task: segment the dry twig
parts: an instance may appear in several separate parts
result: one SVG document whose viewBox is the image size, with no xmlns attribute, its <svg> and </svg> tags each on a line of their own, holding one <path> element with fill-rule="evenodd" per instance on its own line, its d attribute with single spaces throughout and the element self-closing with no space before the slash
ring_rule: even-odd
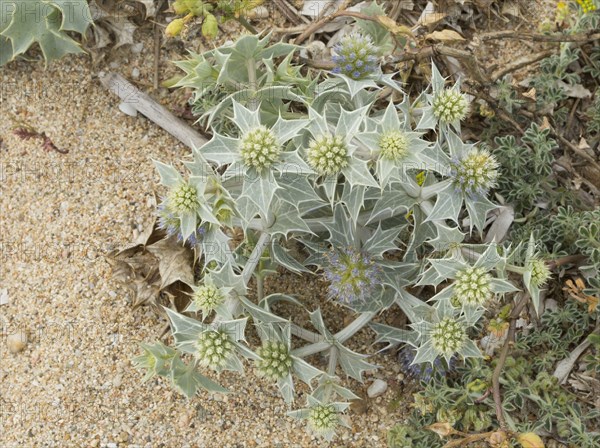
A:
<svg viewBox="0 0 600 448">
<path fill-rule="evenodd" d="M 158 125 L 190 148 L 203 146 L 208 140 L 197 132 L 158 103 L 149 96 L 139 90 L 120 75 L 115 73 L 108 73 L 99 77 L 100 81 L 104 87 L 114 93 L 125 103 L 132 107 Z"/>
<path fill-rule="evenodd" d="M 344 0 L 337 11 L 332 14 L 323 17 L 318 20 L 311 25 L 299 36 L 295 39 L 294 44 L 299 45 L 303 42 L 319 29 L 325 25 L 341 15 L 342 12 L 348 12 L 344 10 L 351 4 L 351 0 Z"/>
<path fill-rule="evenodd" d="M 568 42 L 585 43 L 600 39 L 600 33 L 592 33 L 576 34 L 570 35 L 557 33 L 555 34 L 543 34 L 527 32 L 520 32 L 513 30 L 500 31 L 492 32 L 480 35 L 479 40 L 484 41 L 498 39 L 510 39 L 527 40 L 545 42 Z"/>
<path fill-rule="evenodd" d="M 297 25 L 303 24 L 309 24 L 310 22 L 307 17 L 302 16 L 298 10 L 286 0 L 273 0 L 274 4 L 289 21 Z"/>
<path fill-rule="evenodd" d="M 534 63 L 546 58 L 550 56 L 556 52 L 553 50 L 546 50 L 530 55 L 526 55 L 512 62 L 507 64 L 502 68 L 495 71 L 491 74 L 491 78 L 492 82 L 494 82 L 502 77 L 507 74 L 515 71 Z"/>
</svg>

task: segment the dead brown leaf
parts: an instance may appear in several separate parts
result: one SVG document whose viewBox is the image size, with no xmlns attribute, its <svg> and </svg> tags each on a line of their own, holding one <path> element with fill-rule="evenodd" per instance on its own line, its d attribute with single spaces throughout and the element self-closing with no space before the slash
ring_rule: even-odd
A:
<svg viewBox="0 0 600 448">
<path fill-rule="evenodd" d="M 107 259 L 111 265 L 113 279 L 130 289 L 134 295 L 133 302 L 134 307 L 145 305 L 159 306 L 165 297 L 171 297 L 171 301 L 178 304 L 185 304 L 188 300 L 188 294 L 194 284 L 194 262 L 195 258 L 192 250 L 179 242 L 173 237 L 169 238 L 153 223 L 140 234 L 136 241 L 123 249 L 112 252 Z"/>
<path fill-rule="evenodd" d="M 434 26 L 441 22 L 448 15 L 445 13 L 430 13 L 422 16 L 419 20 L 418 25 L 426 27 L 430 26 Z"/>
<path fill-rule="evenodd" d="M 435 41 L 444 42 L 451 42 L 466 41 L 458 32 L 448 29 L 439 31 L 435 31 L 427 35 L 426 34 L 426 39 Z"/>
</svg>

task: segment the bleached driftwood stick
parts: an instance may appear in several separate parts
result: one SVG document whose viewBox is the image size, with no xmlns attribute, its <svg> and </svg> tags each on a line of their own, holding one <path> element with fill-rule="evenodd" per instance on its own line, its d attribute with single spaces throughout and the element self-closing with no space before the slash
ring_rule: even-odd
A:
<svg viewBox="0 0 600 448">
<path fill-rule="evenodd" d="M 207 142 L 207 139 L 146 94 L 142 92 L 120 75 L 115 73 L 107 73 L 99 76 L 100 81 L 104 87 L 116 95 L 127 105 L 133 108 L 172 135 L 184 144 L 191 148 L 194 147 L 199 148 Z"/>
</svg>

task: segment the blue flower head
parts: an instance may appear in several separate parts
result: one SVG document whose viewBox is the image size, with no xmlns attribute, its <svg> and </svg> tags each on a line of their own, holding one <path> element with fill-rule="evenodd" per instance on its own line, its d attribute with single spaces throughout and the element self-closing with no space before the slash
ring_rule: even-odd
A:
<svg viewBox="0 0 600 448">
<path fill-rule="evenodd" d="M 422 381 L 426 383 L 431 381 L 432 377 L 439 376 L 444 377 L 455 368 L 455 358 L 451 358 L 449 365 L 441 358 L 437 358 L 433 363 L 413 364 L 412 363 L 416 355 L 416 349 L 410 346 L 406 346 L 398 352 L 398 359 L 402 366 L 405 373 L 415 380 Z"/>
<path fill-rule="evenodd" d="M 325 278 L 330 282 L 329 291 L 329 297 L 345 303 L 351 303 L 357 301 L 364 301 L 368 299 L 381 284 L 381 268 L 368 255 L 353 248 L 348 248 L 341 250 L 331 249 L 326 255 L 328 263 L 325 269 Z"/>
<path fill-rule="evenodd" d="M 370 36 L 365 36 L 359 33 L 353 33 L 343 37 L 339 43 L 334 48 L 335 54 L 332 59 L 336 67 L 333 72 L 336 73 L 342 73 L 351 78 L 357 80 L 366 78 L 377 70 L 377 63 L 379 59 L 377 55 L 377 49 L 374 45 Z"/>
</svg>

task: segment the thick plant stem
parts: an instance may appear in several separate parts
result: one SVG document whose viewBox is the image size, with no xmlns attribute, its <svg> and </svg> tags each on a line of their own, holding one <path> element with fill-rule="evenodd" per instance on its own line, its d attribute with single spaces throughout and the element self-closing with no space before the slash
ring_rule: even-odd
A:
<svg viewBox="0 0 600 448">
<path fill-rule="evenodd" d="M 335 343 L 343 343 L 359 331 L 370 322 L 377 313 L 371 312 L 364 312 L 348 326 L 334 335 L 332 341 L 323 340 L 297 349 L 292 352 L 293 355 L 299 357 L 305 357 L 326 350 L 335 346 Z"/>
<path fill-rule="evenodd" d="M 317 342 L 294 350 L 290 353 L 294 356 L 302 358 L 315 354 L 328 349 L 332 346 L 332 342 L 323 341 Z"/>
<path fill-rule="evenodd" d="M 364 312 L 350 324 L 345 328 L 339 332 L 335 334 L 334 339 L 342 343 L 346 341 L 360 330 L 370 322 L 377 313 L 371 312 Z"/>
<path fill-rule="evenodd" d="M 250 110 L 257 111 L 259 107 L 259 103 L 256 97 L 257 87 L 258 89 L 256 74 L 256 62 L 254 58 L 250 58 L 247 63 L 248 76 L 250 88 L 254 94 L 249 104 Z"/>
<path fill-rule="evenodd" d="M 261 273 L 256 275 L 257 289 L 257 302 L 259 302 L 263 299 L 264 295 L 264 277 Z"/>
<path fill-rule="evenodd" d="M 307 330 L 297 325 L 292 323 L 291 326 L 291 333 L 295 336 L 305 340 L 309 342 L 314 343 L 322 341 L 324 339 L 320 335 L 309 330 Z"/>
<path fill-rule="evenodd" d="M 251 254 L 247 263 L 244 267 L 242 275 L 243 281 L 247 286 L 257 266 L 261 259 L 263 253 L 266 247 L 269 243 L 272 237 L 267 233 L 262 233 L 254 249 Z"/>
<path fill-rule="evenodd" d="M 514 342 L 516 330 L 516 322 L 521 312 L 527 304 L 530 298 L 529 294 L 524 293 L 513 309 L 510 316 L 510 323 L 509 330 L 492 377 L 492 393 L 495 404 L 496 416 L 502 429 L 506 429 L 506 422 L 502 405 L 502 401 L 500 387 L 500 376 L 507 358 L 509 350 Z"/>
<path fill-rule="evenodd" d="M 327 373 L 331 376 L 335 376 L 336 366 L 337 368 L 338 355 L 339 351 L 337 347 L 336 346 L 332 346 L 330 350 L 329 357 L 328 369 Z"/>
</svg>

